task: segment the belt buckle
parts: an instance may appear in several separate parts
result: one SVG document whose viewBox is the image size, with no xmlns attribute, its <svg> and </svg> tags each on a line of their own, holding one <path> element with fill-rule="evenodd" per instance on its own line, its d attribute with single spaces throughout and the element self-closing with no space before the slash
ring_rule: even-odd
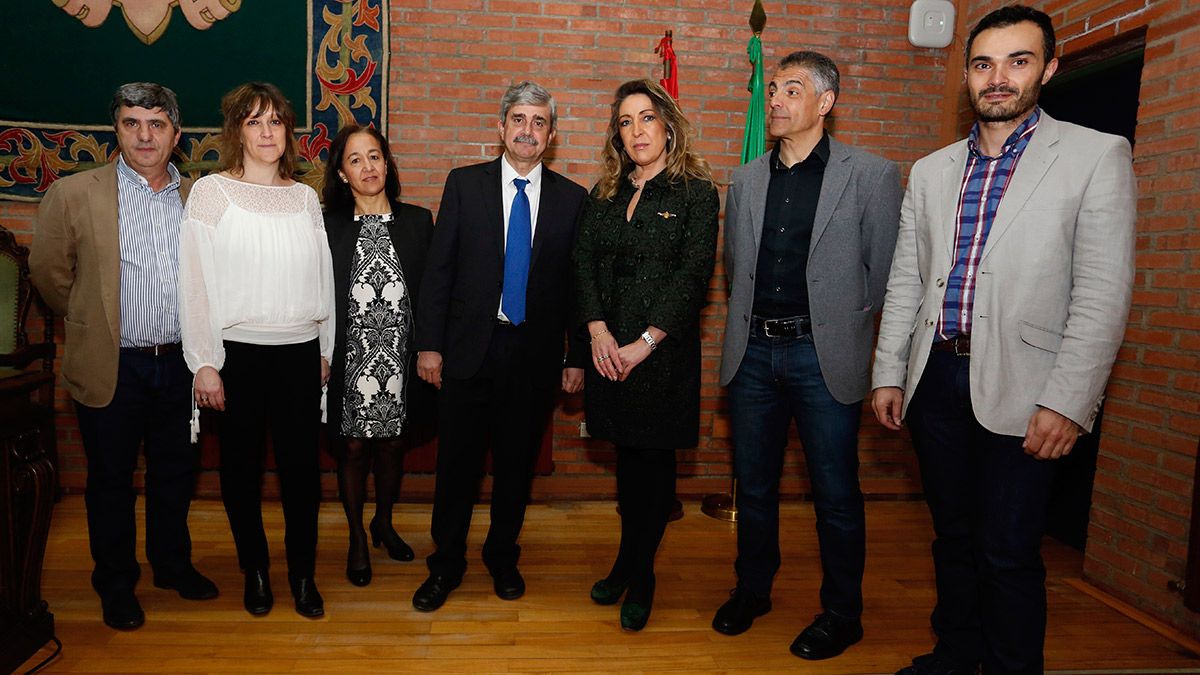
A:
<svg viewBox="0 0 1200 675">
<path fill-rule="evenodd" d="M 953 341 L 953 352 L 956 356 L 963 357 L 970 357 L 970 349 L 969 342 L 965 340 L 960 336 L 956 336 Z"/>
<path fill-rule="evenodd" d="M 765 336 L 773 338 L 787 337 L 786 333 L 786 325 L 788 322 L 776 319 L 764 319 L 762 322 L 763 331 Z M 780 329 L 785 331 L 775 335 L 772 331 L 774 327 L 779 327 Z"/>
</svg>

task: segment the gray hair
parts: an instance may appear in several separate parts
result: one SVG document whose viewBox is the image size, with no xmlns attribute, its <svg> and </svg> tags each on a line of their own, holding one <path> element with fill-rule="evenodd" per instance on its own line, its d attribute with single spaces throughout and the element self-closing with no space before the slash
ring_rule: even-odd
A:
<svg viewBox="0 0 1200 675">
<path fill-rule="evenodd" d="M 840 93 L 840 75 L 837 67 L 833 60 L 823 54 L 813 51 L 796 51 L 786 56 L 779 62 L 777 69 L 800 67 L 808 71 L 812 80 L 817 94 L 832 91 L 836 100 Z"/>
<path fill-rule="evenodd" d="M 556 105 L 553 98 L 548 91 L 539 84 L 529 81 L 523 81 L 509 87 L 501 99 L 500 112 L 500 120 L 502 124 L 506 119 L 509 111 L 513 106 L 520 105 L 547 106 L 550 111 L 550 127 L 552 131 L 556 129 L 557 123 L 557 116 Z"/>
<path fill-rule="evenodd" d="M 150 109 L 161 108 L 176 130 L 180 129 L 180 112 L 175 92 L 169 88 L 152 82 L 135 82 L 125 84 L 119 87 L 113 95 L 110 111 L 114 126 L 117 122 L 117 112 L 122 106 L 135 107 Z"/>
</svg>

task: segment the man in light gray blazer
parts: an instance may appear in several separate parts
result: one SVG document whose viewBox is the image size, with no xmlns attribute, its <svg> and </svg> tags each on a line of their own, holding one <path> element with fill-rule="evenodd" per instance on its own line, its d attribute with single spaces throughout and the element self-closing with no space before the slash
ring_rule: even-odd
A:
<svg viewBox="0 0 1200 675">
<path fill-rule="evenodd" d="M 1126 322 L 1133 274 L 1135 187 L 1129 144 L 1123 139 L 1055 120 L 1037 107 L 1038 92 L 1056 71 L 1054 30 L 1047 14 L 1029 7 L 1009 6 L 989 14 L 972 30 L 967 46 L 966 86 L 978 119 L 969 137 L 919 160 L 911 170 L 874 364 L 872 408 L 879 421 L 893 430 L 908 421 L 936 534 L 933 546 L 938 596 L 931 623 L 938 640 L 933 653 L 917 657 L 904 675 L 961 672 L 1041 673 L 1046 607 L 1040 544 L 1056 460 L 1070 451 L 1078 435 L 1091 431 Z"/>
<path fill-rule="evenodd" d="M 865 517 L 858 477 L 857 441 L 862 400 L 866 394 L 875 315 L 881 304 L 898 228 L 901 188 L 896 164 L 834 140 L 823 128 L 839 93 L 839 70 L 828 57 L 814 52 L 796 52 L 782 59 L 769 84 L 769 130 L 779 140 L 774 150 L 734 171 L 727 199 L 724 252 L 729 298 L 720 383 L 728 387 L 739 515 L 738 532 L 737 585 L 712 622 L 716 631 L 734 636 L 748 629 L 755 618 L 769 611 L 772 582 L 780 564 L 778 521 L 779 485 L 789 425 L 796 420 L 813 492 L 822 564 L 821 615 L 790 645 L 793 654 L 811 660 L 834 657 L 862 638 L 862 579 L 865 556 Z"/>
</svg>

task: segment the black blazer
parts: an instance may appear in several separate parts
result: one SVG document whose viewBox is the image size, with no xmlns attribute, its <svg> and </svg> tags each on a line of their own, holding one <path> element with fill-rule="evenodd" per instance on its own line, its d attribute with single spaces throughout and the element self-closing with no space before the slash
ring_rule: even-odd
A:
<svg viewBox="0 0 1200 675">
<path fill-rule="evenodd" d="M 417 350 L 442 353 L 444 376 L 460 379 L 470 378 L 478 372 L 486 356 L 501 299 L 504 258 L 504 228 L 500 161 L 499 157 L 491 162 L 453 169 L 447 178 L 426 266 L 417 313 Z M 538 359 L 529 366 L 531 376 L 559 380 L 562 366 L 564 338 L 572 312 L 572 271 L 570 257 L 586 192 L 583 187 L 543 166 L 541 191 L 527 288 L 525 336 Z M 582 368 L 588 357 L 586 345 L 580 345 L 576 330 L 567 363 Z"/>
<path fill-rule="evenodd" d="M 353 219 L 353 212 L 335 212 L 325 211 L 324 221 L 333 263 L 335 298 L 335 341 L 327 399 L 327 421 L 332 432 L 340 434 L 345 374 L 346 327 L 348 323 L 348 300 L 355 249 L 361 225 Z M 386 225 L 402 269 L 415 316 L 426 259 L 433 231 L 432 213 L 427 209 L 409 204 L 392 202 L 393 220 Z M 411 362 L 415 359 L 415 350 L 410 342 L 409 391 L 410 404 L 409 419 L 413 419 L 412 403 L 420 383 Z M 414 319 L 414 333 L 419 332 L 421 324 Z"/>
</svg>

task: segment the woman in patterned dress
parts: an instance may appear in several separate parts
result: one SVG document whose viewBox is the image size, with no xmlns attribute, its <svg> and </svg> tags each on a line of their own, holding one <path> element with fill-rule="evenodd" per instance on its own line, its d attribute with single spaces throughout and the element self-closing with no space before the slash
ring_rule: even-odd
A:
<svg viewBox="0 0 1200 675">
<path fill-rule="evenodd" d="M 401 202 L 397 171 L 386 140 L 376 128 L 351 125 L 342 129 L 332 142 L 324 186 L 325 221 L 334 268 L 336 334 L 327 401 L 329 429 L 335 439 L 340 497 L 350 526 L 346 574 L 353 585 L 364 586 L 372 579 L 363 514 L 368 466 L 374 465 L 376 510 L 368 528 L 374 546 L 384 545 L 393 560 L 413 560 L 413 549 L 393 530 L 392 513 L 401 471 L 401 435 L 411 419 L 410 399 L 421 382 L 409 383 L 415 300 L 433 227 L 431 211 Z"/>
</svg>

